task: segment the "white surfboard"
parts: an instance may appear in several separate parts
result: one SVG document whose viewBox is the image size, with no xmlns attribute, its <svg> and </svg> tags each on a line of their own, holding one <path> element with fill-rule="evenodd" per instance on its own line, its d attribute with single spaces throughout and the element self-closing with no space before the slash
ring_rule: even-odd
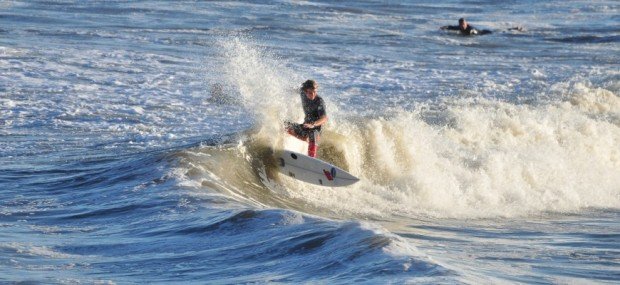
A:
<svg viewBox="0 0 620 285">
<path fill-rule="evenodd" d="M 335 166 L 321 160 L 299 153 L 286 150 L 281 150 L 276 156 L 279 172 L 290 177 L 309 183 L 325 186 L 337 187 L 350 185 L 360 180 L 358 178 Z"/>
</svg>

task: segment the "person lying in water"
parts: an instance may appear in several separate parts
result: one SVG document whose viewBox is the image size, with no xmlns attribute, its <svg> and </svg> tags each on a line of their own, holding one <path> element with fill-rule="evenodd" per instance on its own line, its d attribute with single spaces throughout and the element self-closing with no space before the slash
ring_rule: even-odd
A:
<svg viewBox="0 0 620 285">
<path fill-rule="evenodd" d="M 489 34 L 493 33 L 489 30 L 479 30 L 474 27 L 473 26 L 468 24 L 466 20 L 464 18 L 460 18 L 459 21 L 459 25 L 457 26 L 444 26 L 440 27 L 440 29 L 445 30 L 459 30 L 461 35 L 482 35 Z"/>
</svg>

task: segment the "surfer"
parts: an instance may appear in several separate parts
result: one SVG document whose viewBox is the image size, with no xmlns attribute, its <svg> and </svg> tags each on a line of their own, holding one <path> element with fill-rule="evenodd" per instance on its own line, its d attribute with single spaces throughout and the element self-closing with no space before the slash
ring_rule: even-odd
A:
<svg viewBox="0 0 620 285">
<path fill-rule="evenodd" d="M 299 139 L 308 142 L 308 156 L 312 157 L 316 157 L 321 128 L 328 120 L 323 99 L 317 95 L 318 85 L 316 81 L 309 79 L 303 83 L 300 92 L 304 112 L 305 116 L 303 124 L 299 124 L 288 122 L 285 123 L 287 132 Z"/>
<path fill-rule="evenodd" d="M 473 26 L 468 24 L 466 20 L 464 18 L 460 18 L 459 21 L 459 25 L 457 26 L 444 26 L 440 27 L 440 29 L 445 30 L 459 30 L 461 35 L 480 35 L 489 34 L 493 33 L 489 30 L 479 30 L 474 27 Z"/>
</svg>

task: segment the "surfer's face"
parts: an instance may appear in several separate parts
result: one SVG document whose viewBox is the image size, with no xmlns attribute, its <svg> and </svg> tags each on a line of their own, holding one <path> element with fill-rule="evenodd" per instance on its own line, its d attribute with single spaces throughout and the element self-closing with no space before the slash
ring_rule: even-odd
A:
<svg viewBox="0 0 620 285">
<path fill-rule="evenodd" d="M 317 89 L 315 88 L 308 88 L 304 90 L 306 95 L 308 99 L 313 100 L 317 95 Z"/>
</svg>

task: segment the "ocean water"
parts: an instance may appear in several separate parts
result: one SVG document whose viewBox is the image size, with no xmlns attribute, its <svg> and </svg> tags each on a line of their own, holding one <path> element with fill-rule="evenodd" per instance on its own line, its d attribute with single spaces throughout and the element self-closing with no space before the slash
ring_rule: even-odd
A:
<svg viewBox="0 0 620 285">
<path fill-rule="evenodd" d="M 620 5 L 617 1 L 148 1 L 4 1 L 0 3 L 0 283 L 55 284 L 137 284 L 150 283 L 245 284 L 250 283 L 387 284 L 618 284 L 620 277 Z M 305 145 L 282 132 L 282 121 L 303 119 L 297 88 L 307 78 L 318 80 L 330 120 L 320 142 L 318 157 L 348 170 L 362 181 L 345 188 L 317 187 L 277 175 L 268 163 L 272 151 L 284 148 L 304 152 Z M 439 30 L 439 26 L 454 25 L 461 16 L 477 27 L 494 31 L 490 36 L 466 37 Z"/>
</svg>

